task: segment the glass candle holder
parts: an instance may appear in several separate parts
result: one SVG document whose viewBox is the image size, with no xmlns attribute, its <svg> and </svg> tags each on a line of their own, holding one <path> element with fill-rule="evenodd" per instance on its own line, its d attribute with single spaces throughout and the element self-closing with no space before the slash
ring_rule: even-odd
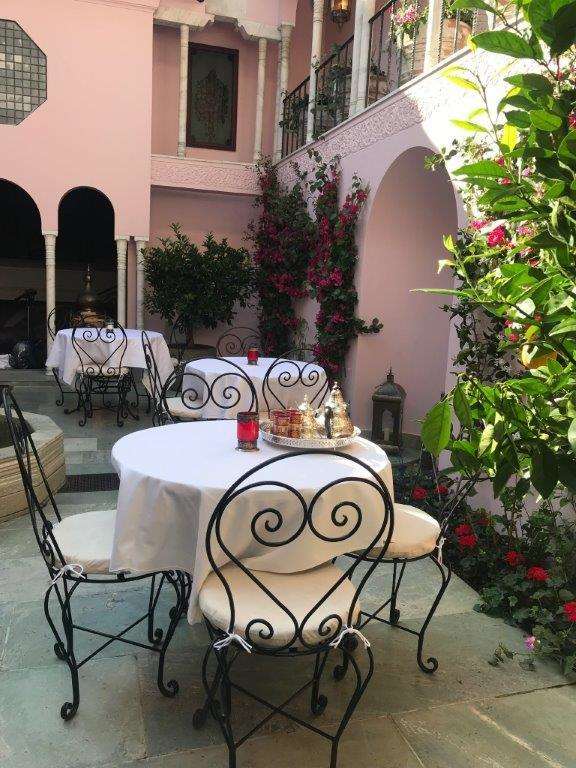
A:
<svg viewBox="0 0 576 768">
<path fill-rule="evenodd" d="M 257 443 L 259 432 L 259 416 L 258 412 L 239 412 L 237 415 L 237 427 L 238 449 L 248 451 L 258 450 Z"/>
<path fill-rule="evenodd" d="M 259 360 L 259 350 L 254 347 L 248 349 L 247 354 L 247 361 L 249 365 L 257 365 Z"/>
</svg>

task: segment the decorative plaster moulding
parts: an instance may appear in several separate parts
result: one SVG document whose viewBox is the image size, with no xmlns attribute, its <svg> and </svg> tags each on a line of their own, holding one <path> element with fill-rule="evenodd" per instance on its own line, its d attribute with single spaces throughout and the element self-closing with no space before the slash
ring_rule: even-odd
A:
<svg viewBox="0 0 576 768">
<path fill-rule="evenodd" d="M 159 187 L 194 190 L 228 194 L 257 195 L 259 191 L 257 174 L 254 164 L 227 161 L 207 160 L 191 158 L 180 158 L 162 155 L 152 155 L 151 162 L 151 185 Z"/>
<path fill-rule="evenodd" d="M 114 6 L 147 13 L 154 13 L 158 6 L 160 0 L 76 0 L 76 2 Z"/>
<path fill-rule="evenodd" d="M 177 25 L 186 24 L 192 28 L 198 30 L 202 29 L 214 23 L 215 19 L 214 15 L 207 13 L 200 13 L 195 10 L 177 7 L 160 5 L 156 10 L 154 15 L 156 23 L 168 25 Z"/>
</svg>

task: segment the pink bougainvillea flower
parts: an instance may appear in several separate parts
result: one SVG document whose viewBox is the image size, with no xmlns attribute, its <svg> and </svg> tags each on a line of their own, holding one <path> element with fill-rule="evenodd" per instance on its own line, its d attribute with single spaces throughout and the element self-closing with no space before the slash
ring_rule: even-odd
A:
<svg viewBox="0 0 576 768">
<path fill-rule="evenodd" d="M 535 637 L 533 636 L 529 636 L 525 638 L 524 643 L 526 648 L 529 652 L 533 652 L 535 648 L 537 641 Z"/>
<path fill-rule="evenodd" d="M 470 227 L 475 230 L 478 231 L 482 229 L 489 223 L 488 220 L 484 219 L 475 219 L 470 222 Z"/>
<path fill-rule="evenodd" d="M 540 582 L 545 582 L 549 580 L 549 575 L 548 571 L 540 566 L 532 566 L 527 570 L 526 577 L 530 580 Z"/>
<path fill-rule="evenodd" d="M 496 247 L 505 245 L 508 241 L 508 234 L 506 229 L 503 225 L 499 225 L 489 232 L 486 239 L 487 243 L 490 247 Z"/>
<path fill-rule="evenodd" d="M 518 236 L 525 237 L 531 237 L 534 233 L 534 229 L 532 225 L 526 224 L 520 224 L 516 230 Z"/>
</svg>

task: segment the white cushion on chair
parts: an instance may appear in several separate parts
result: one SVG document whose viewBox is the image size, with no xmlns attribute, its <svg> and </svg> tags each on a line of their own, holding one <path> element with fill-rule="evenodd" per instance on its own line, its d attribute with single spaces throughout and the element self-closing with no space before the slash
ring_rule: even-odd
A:
<svg viewBox="0 0 576 768">
<path fill-rule="evenodd" d="M 78 564 L 82 566 L 85 573 L 94 574 L 109 573 L 115 523 L 116 509 L 86 512 L 64 518 L 53 527 L 53 534 L 67 564 Z"/>
<path fill-rule="evenodd" d="M 384 556 L 384 560 L 410 558 L 419 557 L 430 553 L 435 549 L 437 540 L 440 534 L 440 526 L 437 520 L 422 510 L 412 506 L 398 503 L 394 503 L 394 528 L 391 542 Z M 376 547 L 371 550 L 371 555 L 376 557 L 382 548 Z"/>
<path fill-rule="evenodd" d="M 171 398 L 167 398 L 166 402 L 170 413 L 173 416 L 185 420 L 193 420 L 201 418 L 201 409 L 196 410 L 188 408 L 184 405 L 180 397 L 173 397 Z"/>
<path fill-rule="evenodd" d="M 248 641 L 272 648 L 282 646 L 291 641 L 295 633 L 294 623 L 286 613 L 256 584 L 236 565 L 230 563 L 222 567 L 221 572 L 231 589 L 235 608 L 235 624 L 233 632 L 244 637 L 247 625 L 255 619 L 266 619 L 274 629 L 274 635 L 266 640 L 266 625 L 256 624 L 252 627 Z M 299 623 L 342 575 L 342 571 L 332 564 L 326 564 L 313 569 L 291 574 L 280 574 L 254 570 L 254 575 L 278 599 L 292 612 Z M 348 620 L 348 612 L 355 593 L 355 586 L 346 578 L 341 585 L 325 600 L 308 620 L 303 631 L 303 638 L 307 644 L 317 644 L 326 639 L 318 633 L 319 626 L 326 617 L 333 615 L 341 617 L 344 626 Z M 214 627 L 227 632 L 230 618 L 229 602 L 224 587 L 214 571 L 206 579 L 199 593 L 199 605 L 204 615 Z M 331 635 L 337 628 L 337 621 L 333 620 L 327 624 Z M 358 602 L 355 609 L 354 623 L 358 617 L 360 607 Z M 258 637 L 261 629 L 265 637 Z M 292 645 L 301 645 L 297 639 Z"/>
</svg>

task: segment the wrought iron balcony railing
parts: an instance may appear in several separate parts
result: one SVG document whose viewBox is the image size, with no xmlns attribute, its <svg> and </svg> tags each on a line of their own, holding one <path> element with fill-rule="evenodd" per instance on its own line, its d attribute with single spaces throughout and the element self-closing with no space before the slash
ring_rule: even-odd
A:
<svg viewBox="0 0 576 768">
<path fill-rule="evenodd" d="M 352 72 L 352 54 L 354 37 L 352 36 L 340 46 L 335 46 L 331 55 L 318 66 L 316 77 L 316 96 L 313 109 L 314 115 L 314 137 L 318 136 L 347 119 L 349 114 Z"/>
<path fill-rule="evenodd" d="M 293 152 L 306 143 L 308 117 L 309 97 L 309 90 L 310 78 L 308 77 L 286 96 L 283 103 L 282 122 L 282 156 L 284 157 Z"/>
</svg>

